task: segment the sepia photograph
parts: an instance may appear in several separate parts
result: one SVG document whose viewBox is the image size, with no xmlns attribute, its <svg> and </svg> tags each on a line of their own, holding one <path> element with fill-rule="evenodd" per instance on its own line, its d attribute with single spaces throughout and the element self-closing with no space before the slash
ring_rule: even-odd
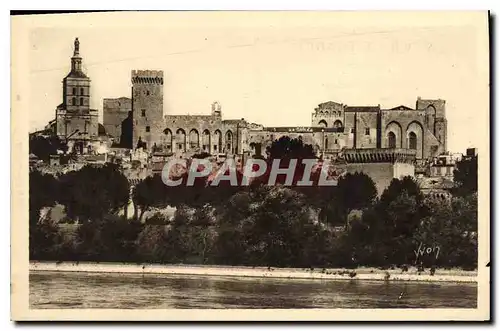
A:
<svg viewBox="0 0 500 331">
<path fill-rule="evenodd" d="M 12 320 L 459 320 L 484 321 L 490 318 L 490 58 L 489 12 L 398 12 L 272 11 L 268 12 L 176 11 L 168 12 L 102 12 L 11 16 L 12 164 L 11 274 Z"/>
</svg>

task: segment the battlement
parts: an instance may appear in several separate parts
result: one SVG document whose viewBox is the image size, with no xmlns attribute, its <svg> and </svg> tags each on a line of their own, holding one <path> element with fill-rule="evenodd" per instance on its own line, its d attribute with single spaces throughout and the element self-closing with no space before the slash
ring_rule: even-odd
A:
<svg viewBox="0 0 500 331">
<path fill-rule="evenodd" d="M 349 163 L 409 163 L 413 164 L 416 159 L 416 151 L 414 150 L 397 148 L 389 149 L 372 148 L 370 149 L 346 149 L 343 153 L 345 160 Z"/>
<path fill-rule="evenodd" d="M 132 70 L 131 75 L 131 80 L 133 84 L 154 84 L 163 85 L 163 71 L 159 70 Z"/>
</svg>

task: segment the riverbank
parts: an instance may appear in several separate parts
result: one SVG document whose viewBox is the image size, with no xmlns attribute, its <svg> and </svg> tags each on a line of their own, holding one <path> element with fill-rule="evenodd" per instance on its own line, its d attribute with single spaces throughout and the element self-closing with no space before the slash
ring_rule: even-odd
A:
<svg viewBox="0 0 500 331">
<path fill-rule="evenodd" d="M 149 274 L 184 275 L 211 276 L 240 277 L 296 279 L 317 279 L 338 280 L 355 279 L 364 280 L 397 281 L 442 282 L 472 283 L 477 282 L 477 272 L 456 269 L 448 270 L 436 270 L 435 275 L 430 275 L 429 269 L 420 274 L 412 267 L 408 272 L 404 272 L 400 269 L 388 270 L 381 270 L 374 268 L 359 268 L 354 270 L 338 269 L 331 268 L 327 269 L 303 269 L 281 268 L 248 267 L 179 265 L 100 263 L 85 262 L 81 263 L 71 262 L 39 262 L 31 261 L 29 267 L 29 271 L 75 272 L 98 273 Z"/>
</svg>

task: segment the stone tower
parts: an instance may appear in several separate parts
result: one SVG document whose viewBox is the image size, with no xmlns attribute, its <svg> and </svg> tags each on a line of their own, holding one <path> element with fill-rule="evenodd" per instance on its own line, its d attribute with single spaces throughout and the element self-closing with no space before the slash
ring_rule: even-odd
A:
<svg viewBox="0 0 500 331">
<path fill-rule="evenodd" d="M 132 148 L 142 147 L 146 149 L 150 150 L 161 141 L 161 137 L 164 128 L 163 113 L 163 71 L 149 70 L 132 70 L 132 109 L 133 131 Z"/>
<path fill-rule="evenodd" d="M 77 37 L 74 42 L 74 51 L 71 60 L 71 67 L 70 71 L 63 80 L 63 98 L 62 102 L 56 109 L 55 131 L 58 137 L 68 145 L 69 150 L 73 150 L 78 153 L 84 153 L 91 150 L 92 143 L 98 139 L 98 111 L 94 109 L 90 109 L 90 78 L 83 72 L 82 65 L 82 59 L 80 55 L 80 43 Z"/>
<path fill-rule="evenodd" d="M 447 151 L 447 123 L 445 107 L 445 100 L 437 99 L 438 100 L 423 99 L 418 97 L 416 104 L 416 110 L 425 110 L 425 123 L 426 127 L 430 130 L 439 142 L 440 144 L 438 152 L 441 153 Z"/>
<path fill-rule="evenodd" d="M 74 42 L 74 52 L 71 61 L 71 72 L 63 79 L 63 102 L 68 112 L 75 112 L 83 114 L 88 113 L 90 105 L 90 80 L 82 70 L 82 59 L 79 53 L 79 48 L 80 44 L 77 37 Z"/>
</svg>

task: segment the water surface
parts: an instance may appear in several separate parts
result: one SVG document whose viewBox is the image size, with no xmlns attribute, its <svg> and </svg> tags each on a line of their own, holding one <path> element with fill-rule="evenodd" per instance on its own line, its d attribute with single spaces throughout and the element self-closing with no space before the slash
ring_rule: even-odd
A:
<svg viewBox="0 0 500 331">
<path fill-rule="evenodd" d="M 477 284 L 465 283 L 461 284 L 447 283 L 392 282 L 355 280 L 307 280 L 236 277 L 226 277 L 173 275 L 102 274 L 79 272 L 56 272 L 30 271 L 30 305 L 31 309 L 64 308 L 128 308 L 132 309 L 177 308 L 183 309 L 190 308 L 208 309 L 213 308 L 325 308 L 329 309 L 340 308 L 477 308 Z"/>
</svg>

